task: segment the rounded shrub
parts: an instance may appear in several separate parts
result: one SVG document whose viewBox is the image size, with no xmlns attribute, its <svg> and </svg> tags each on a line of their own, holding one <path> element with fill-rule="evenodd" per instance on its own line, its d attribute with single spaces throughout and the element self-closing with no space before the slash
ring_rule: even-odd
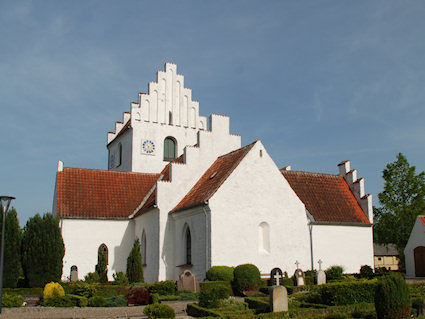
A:
<svg viewBox="0 0 425 319">
<path fill-rule="evenodd" d="M 104 307 L 106 304 L 106 299 L 102 296 L 92 296 L 88 301 L 88 305 L 91 307 Z"/>
<path fill-rule="evenodd" d="M 114 280 L 112 284 L 114 285 L 127 286 L 129 283 L 128 279 L 125 273 L 123 272 L 118 272 L 113 274 L 113 278 Z"/>
<path fill-rule="evenodd" d="M 150 294 L 154 294 L 155 293 L 161 295 L 174 295 L 176 291 L 176 282 L 172 280 L 167 280 L 165 281 L 160 281 L 152 283 L 147 286 L 147 289 Z"/>
<path fill-rule="evenodd" d="M 360 267 L 359 277 L 362 278 L 370 279 L 374 278 L 374 273 L 372 268 L 368 265 L 364 265 Z"/>
<path fill-rule="evenodd" d="M 4 293 L 2 297 L 2 301 L 1 303 L 2 307 L 10 308 L 13 307 L 20 307 L 23 305 L 24 299 L 24 298 L 18 295 Z"/>
<path fill-rule="evenodd" d="M 326 279 L 328 282 L 333 281 L 340 281 L 342 278 L 343 272 L 344 270 L 342 266 L 340 266 L 334 265 L 325 270 L 326 278 Z"/>
<path fill-rule="evenodd" d="M 375 292 L 375 306 L 377 317 L 379 319 L 389 319 L 410 318 L 410 302 L 409 291 L 404 278 L 402 275 L 395 273 L 382 276 L 378 281 Z"/>
<path fill-rule="evenodd" d="M 90 272 L 84 277 L 84 281 L 89 284 L 96 283 L 100 282 L 100 277 L 98 273 L 96 272 Z"/>
<path fill-rule="evenodd" d="M 161 318 L 175 318 L 175 313 L 173 308 L 169 306 L 164 304 L 154 303 L 154 304 L 147 305 L 143 311 L 144 314 L 148 316 L 148 318 L 154 319 Z"/>
<path fill-rule="evenodd" d="M 66 294 L 69 294 L 81 296 L 88 298 L 92 297 L 97 294 L 97 289 L 96 284 L 89 284 L 85 282 L 79 281 L 75 282 L 71 282 L 69 283 L 65 286 Z"/>
<path fill-rule="evenodd" d="M 76 306 L 76 305 L 70 296 L 57 296 L 59 297 L 54 297 L 46 299 L 42 302 L 42 306 L 49 307 L 72 307 Z"/>
<path fill-rule="evenodd" d="M 209 281 L 232 281 L 234 277 L 233 273 L 234 271 L 234 267 L 224 266 L 213 266 L 207 271 L 206 276 Z"/>
<path fill-rule="evenodd" d="M 152 299 L 152 295 L 148 292 L 146 291 L 144 287 L 132 287 L 128 292 L 126 296 L 128 303 L 128 304 L 139 305 L 145 305 L 149 304 Z"/>
<path fill-rule="evenodd" d="M 118 296 L 113 296 L 106 298 L 106 302 L 105 306 L 108 307 L 123 307 L 127 306 L 127 300 L 124 296 L 120 295 L 116 295 Z"/>
<path fill-rule="evenodd" d="M 240 295 L 244 292 L 242 291 L 258 289 L 261 282 L 261 277 L 259 269 L 255 265 L 251 264 L 244 264 L 237 266 L 234 270 L 234 279 L 232 282 L 233 287 L 236 293 Z"/>
<path fill-rule="evenodd" d="M 44 288 L 43 295 L 43 299 L 46 300 L 50 298 L 62 297 L 65 296 L 65 292 L 62 286 L 58 283 L 54 282 L 49 282 L 51 283 L 46 284 Z"/>
<path fill-rule="evenodd" d="M 201 291 L 199 295 L 199 306 L 205 308 L 217 308 L 219 299 L 216 294 L 215 294 L 211 291 Z"/>
</svg>

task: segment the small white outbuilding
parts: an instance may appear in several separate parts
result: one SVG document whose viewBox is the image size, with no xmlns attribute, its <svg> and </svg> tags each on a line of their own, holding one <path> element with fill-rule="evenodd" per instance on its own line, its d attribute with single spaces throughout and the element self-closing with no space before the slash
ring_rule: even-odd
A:
<svg viewBox="0 0 425 319">
<path fill-rule="evenodd" d="M 280 171 L 262 143 L 257 141 L 242 147 L 241 136 L 230 133 L 230 117 L 214 114 L 207 118 L 199 115 L 199 103 L 192 100 L 192 91 L 184 86 L 184 77 L 178 73 L 176 64 L 166 63 L 164 71 L 158 71 L 156 82 L 149 82 L 149 94 L 140 93 L 137 102 L 132 102 L 130 112 L 125 112 L 122 121 L 116 123 L 114 132 L 107 133 L 108 171 L 65 167 L 60 163 L 58 167 L 53 207 L 53 212 L 59 216 L 66 249 L 63 272 L 65 278 L 69 276 L 71 267 L 78 270 L 79 279 L 96 268 L 98 250 L 106 253 L 108 261 L 108 277 L 112 280 L 112 273 L 126 270 L 126 260 L 135 239 L 140 238 L 146 282 L 178 278 L 184 269 L 189 269 L 202 281 L 210 266 L 221 265 L 235 266 L 245 263 L 254 263 L 265 275 L 278 266 L 292 276 L 297 264 L 304 270 L 316 268 L 320 259 L 324 267 L 341 264 L 347 272 L 358 272 L 362 264 L 373 266 L 372 211 L 372 197 L 364 192 L 364 179 L 358 178 L 356 170 L 351 170 L 348 160 L 339 164 L 339 175 L 290 171 L 288 167 Z"/>
<path fill-rule="evenodd" d="M 418 215 L 408 241 L 404 250 L 405 257 L 406 271 L 406 277 L 425 277 L 425 215 Z"/>
</svg>

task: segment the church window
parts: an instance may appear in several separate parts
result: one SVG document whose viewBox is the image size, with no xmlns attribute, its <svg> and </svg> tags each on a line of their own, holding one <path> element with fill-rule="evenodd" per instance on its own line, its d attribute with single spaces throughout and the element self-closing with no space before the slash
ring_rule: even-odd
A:
<svg viewBox="0 0 425 319">
<path fill-rule="evenodd" d="M 146 254 L 147 250 L 146 233 L 144 229 L 143 231 L 141 241 L 141 250 L 142 260 L 142 264 L 145 265 L 147 264 Z"/>
<path fill-rule="evenodd" d="M 176 157 L 176 141 L 171 137 L 167 137 L 164 141 L 164 160 L 167 161 L 171 161 L 175 159 Z"/>
<path fill-rule="evenodd" d="M 269 227 L 268 223 L 264 222 L 261 222 L 259 225 L 259 251 L 263 253 L 270 253 L 270 236 Z"/>
<path fill-rule="evenodd" d="M 185 237 L 185 256 L 187 266 L 192 264 L 192 258 L 191 260 L 192 255 L 191 244 L 191 233 L 189 227 L 187 227 Z"/>
</svg>

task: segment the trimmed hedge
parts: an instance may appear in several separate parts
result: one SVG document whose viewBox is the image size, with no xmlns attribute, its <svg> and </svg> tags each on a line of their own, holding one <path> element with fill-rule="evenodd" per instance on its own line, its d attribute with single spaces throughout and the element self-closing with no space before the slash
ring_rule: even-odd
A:
<svg viewBox="0 0 425 319">
<path fill-rule="evenodd" d="M 144 314 L 148 316 L 148 318 L 156 319 L 159 318 L 175 318 L 175 313 L 173 308 L 169 306 L 168 305 L 155 303 L 156 304 L 151 304 L 145 307 L 143 311 Z"/>
<path fill-rule="evenodd" d="M 207 271 L 206 276 L 209 281 L 232 281 L 234 278 L 233 271 L 234 273 L 234 267 L 224 266 L 213 266 Z"/>
<path fill-rule="evenodd" d="M 89 297 L 88 304 L 91 307 L 104 307 L 106 304 L 106 299 L 102 296 L 95 296 L 90 298 Z"/>
<path fill-rule="evenodd" d="M 221 315 L 218 311 L 205 308 L 198 306 L 197 304 L 189 303 L 188 305 L 187 303 L 187 307 L 186 311 L 189 316 L 198 317 L 209 317 L 207 316 L 216 317 L 220 317 Z"/>
<path fill-rule="evenodd" d="M 227 289 L 229 296 L 234 294 L 233 293 L 231 282 L 227 281 L 207 281 L 205 282 L 200 282 L 200 290 L 201 292 L 206 291 L 210 291 L 214 289 L 214 287 L 221 286 L 225 286 Z"/>
<path fill-rule="evenodd" d="M 84 307 L 88 306 L 88 298 L 87 298 L 83 296 L 69 294 L 67 295 L 66 295 L 72 302 L 74 306 L 80 307 Z"/>
<path fill-rule="evenodd" d="M 1 303 L 2 307 L 10 308 L 13 307 L 20 307 L 23 305 L 24 299 L 23 297 L 15 294 L 11 294 L 5 293 L 2 296 L 2 301 Z"/>
<path fill-rule="evenodd" d="M 232 281 L 232 285 L 235 293 L 242 294 L 244 290 L 255 289 L 259 289 L 261 282 L 261 277 L 259 269 L 255 265 L 251 264 L 243 264 L 236 267 L 234 271 L 234 280 Z"/>
<path fill-rule="evenodd" d="M 97 295 L 97 285 L 93 284 L 87 284 L 89 283 L 78 281 L 80 282 L 71 282 L 63 285 L 64 291 L 65 289 L 66 294 L 70 294 L 74 295 L 83 296 L 87 298 L 90 298 L 96 295 Z"/>
<path fill-rule="evenodd" d="M 270 312 L 270 305 L 269 298 L 267 297 L 245 297 L 245 301 L 248 305 L 249 309 L 253 309 L 254 310 L 256 314 Z"/>
<path fill-rule="evenodd" d="M 45 300 L 41 303 L 42 306 L 49 307 L 74 307 L 75 305 L 72 299 L 69 295 L 65 295 L 65 296 L 49 298 Z"/>
<path fill-rule="evenodd" d="M 410 315 L 410 299 L 409 292 L 404 277 L 399 274 L 389 274 L 381 277 L 378 281 L 375 293 L 375 306 L 377 317 L 379 319 L 389 319 L 408 318 Z"/>
<path fill-rule="evenodd" d="M 171 280 L 167 280 L 165 281 L 161 281 L 152 283 L 147 286 L 147 291 L 151 294 L 158 293 L 156 294 L 163 295 L 174 295 L 176 291 L 176 282 Z"/>
<path fill-rule="evenodd" d="M 323 304 L 331 306 L 354 304 L 364 302 L 369 303 L 373 303 L 374 301 L 375 290 L 377 281 L 375 280 L 334 283 L 319 286 L 312 290 L 307 296 L 306 301 L 310 303 Z"/>
</svg>

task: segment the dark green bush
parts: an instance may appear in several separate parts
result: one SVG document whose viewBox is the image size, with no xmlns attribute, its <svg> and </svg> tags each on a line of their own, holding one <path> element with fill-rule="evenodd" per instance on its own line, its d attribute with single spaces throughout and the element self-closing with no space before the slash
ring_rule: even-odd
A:
<svg viewBox="0 0 425 319">
<path fill-rule="evenodd" d="M 42 302 L 41 305 L 47 307 L 72 307 L 76 306 L 76 305 L 70 296 L 65 295 L 65 296 L 50 298 L 47 299 Z"/>
<path fill-rule="evenodd" d="M 82 307 L 86 307 L 88 304 L 88 298 L 87 298 L 83 296 L 69 294 L 65 295 L 70 299 L 73 305 L 73 306 Z"/>
<path fill-rule="evenodd" d="M 90 272 L 84 277 L 84 281 L 89 284 L 96 283 L 100 282 L 100 277 L 98 273 L 96 272 Z"/>
<path fill-rule="evenodd" d="M 305 284 L 308 285 L 314 285 L 316 280 L 316 270 L 309 270 L 304 273 L 305 275 Z"/>
<path fill-rule="evenodd" d="M 201 307 L 210 309 L 211 308 L 217 308 L 219 299 L 216 294 L 215 294 L 211 291 L 201 291 L 199 295 L 199 306 Z"/>
<path fill-rule="evenodd" d="M 64 291 L 65 289 L 66 294 L 70 294 L 74 295 L 83 296 L 87 298 L 89 298 L 97 294 L 97 286 L 94 284 L 89 284 L 85 282 L 77 281 L 79 282 L 71 282 L 63 285 Z"/>
<path fill-rule="evenodd" d="M 213 266 L 207 271 L 206 276 L 209 281 L 232 281 L 234 277 L 233 273 L 234 271 L 234 267 L 224 266 Z"/>
<path fill-rule="evenodd" d="M 205 282 L 200 282 L 200 291 L 209 291 L 213 289 L 217 286 L 224 286 L 227 288 L 229 296 L 233 294 L 233 292 L 231 282 L 227 281 L 207 281 Z"/>
<path fill-rule="evenodd" d="M 339 281 L 342 279 L 343 271 L 344 270 L 342 266 L 332 266 L 325 270 L 325 271 L 327 282 L 335 281 Z"/>
<path fill-rule="evenodd" d="M 22 306 L 24 301 L 23 297 L 20 296 L 15 294 L 10 294 L 4 293 L 2 296 L 2 301 L 1 303 L 2 307 L 10 308 L 13 307 L 20 307 Z"/>
<path fill-rule="evenodd" d="M 389 319 L 410 318 L 410 301 L 409 292 L 404 277 L 397 273 L 393 273 L 381 277 L 378 281 L 375 294 L 375 308 L 378 319 Z"/>
<path fill-rule="evenodd" d="M 389 270 L 385 267 L 380 267 L 375 269 L 375 276 L 377 277 L 385 275 L 391 272 L 390 270 Z"/>
<path fill-rule="evenodd" d="M 128 279 L 125 273 L 123 272 L 116 272 L 118 273 L 114 273 L 113 276 L 114 281 L 111 283 L 114 285 L 127 286 L 129 283 Z"/>
<path fill-rule="evenodd" d="M 147 288 L 148 292 L 152 294 L 156 293 L 160 295 L 174 295 L 176 291 L 176 282 L 171 280 L 168 280 L 164 281 L 159 281 L 148 285 Z"/>
<path fill-rule="evenodd" d="M 193 292 L 187 291 L 179 291 L 175 294 L 181 298 L 178 300 L 197 300 L 198 298 L 198 294 Z"/>
<path fill-rule="evenodd" d="M 132 249 L 127 259 L 127 269 L 126 271 L 127 277 L 130 283 L 141 282 L 145 281 L 144 280 L 143 268 L 141 252 L 141 247 L 139 238 L 136 238 Z"/>
<path fill-rule="evenodd" d="M 124 296 L 120 295 L 116 295 L 118 296 L 112 296 L 105 299 L 105 306 L 108 307 L 123 307 L 127 306 L 127 300 Z"/>
<path fill-rule="evenodd" d="M 368 265 L 362 265 L 360 269 L 359 276 L 360 278 L 369 279 L 373 279 L 374 277 L 374 273 L 372 268 Z"/>
<path fill-rule="evenodd" d="M 94 296 L 90 298 L 89 297 L 88 304 L 91 307 L 104 307 L 106 304 L 106 299 L 102 296 Z"/>
<path fill-rule="evenodd" d="M 148 316 L 148 318 L 156 319 L 159 318 L 175 318 L 175 313 L 173 308 L 169 306 L 164 304 L 155 303 L 153 304 L 147 305 L 143 311 L 144 314 Z"/>
<path fill-rule="evenodd" d="M 323 304 L 331 306 L 354 304 L 363 302 L 372 303 L 374 300 L 376 280 L 360 280 L 362 281 L 342 282 L 336 282 L 319 286 L 308 293 L 306 297 L 306 302 L 318 304 Z"/>
<path fill-rule="evenodd" d="M 236 267 L 234 271 L 234 279 L 232 283 L 235 293 L 242 295 L 244 290 L 258 289 L 261 282 L 261 277 L 259 269 L 255 265 L 251 264 L 244 264 Z"/>
</svg>

